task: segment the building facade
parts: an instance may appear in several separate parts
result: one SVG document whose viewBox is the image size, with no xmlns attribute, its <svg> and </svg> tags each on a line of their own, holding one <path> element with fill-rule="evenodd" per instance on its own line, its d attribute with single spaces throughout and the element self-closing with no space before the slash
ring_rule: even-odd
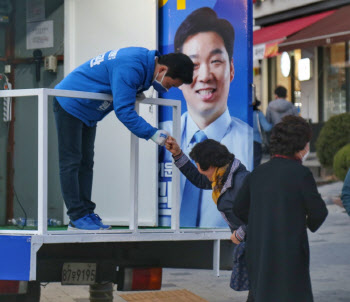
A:
<svg viewBox="0 0 350 302">
<path fill-rule="evenodd" d="M 350 69 L 349 62 L 350 20 L 350 0 L 344 0 L 261 0 L 255 2 L 253 11 L 254 21 L 254 83 L 256 87 L 257 98 L 262 101 L 264 111 L 270 101 L 274 99 L 274 90 L 277 85 L 284 85 L 288 91 L 288 99 L 299 108 L 301 116 L 310 121 L 316 133 L 331 116 L 350 111 Z"/>
</svg>

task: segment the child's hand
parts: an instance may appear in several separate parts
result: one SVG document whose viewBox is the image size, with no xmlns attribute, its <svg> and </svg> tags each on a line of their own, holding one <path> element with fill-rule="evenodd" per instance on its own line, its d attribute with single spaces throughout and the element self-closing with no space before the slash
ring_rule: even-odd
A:
<svg viewBox="0 0 350 302">
<path fill-rule="evenodd" d="M 167 141 L 166 139 L 165 146 L 168 151 L 169 151 L 175 156 L 179 155 L 181 153 L 181 149 L 178 144 L 176 140 L 172 136 L 168 136 Z"/>
<path fill-rule="evenodd" d="M 231 241 L 237 245 L 241 243 L 240 242 L 236 237 L 236 233 L 235 235 L 236 231 L 236 230 L 232 233 L 231 237 Z"/>
</svg>

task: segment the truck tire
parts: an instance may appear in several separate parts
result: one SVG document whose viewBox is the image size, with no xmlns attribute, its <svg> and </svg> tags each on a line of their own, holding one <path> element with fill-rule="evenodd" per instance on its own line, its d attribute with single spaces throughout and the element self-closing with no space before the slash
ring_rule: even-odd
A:
<svg viewBox="0 0 350 302">
<path fill-rule="evenodd" d="M 0 302 L 40 302 L 40 294 L 41 290 L 40 286 L 40 282 L 35 281 L 31 281 L 29 282 L 28 283 L 27 292 L 26 294 L 22 294 L 0 295 Z"/>
<path fill-rule="evenodd" d="M 113 302 L 113 283 L 108 283 L 106 284 L 96 284 L 90 285 L 90 290 L 89 288 L 90 296 L 90 302 Z"/>
</svg>

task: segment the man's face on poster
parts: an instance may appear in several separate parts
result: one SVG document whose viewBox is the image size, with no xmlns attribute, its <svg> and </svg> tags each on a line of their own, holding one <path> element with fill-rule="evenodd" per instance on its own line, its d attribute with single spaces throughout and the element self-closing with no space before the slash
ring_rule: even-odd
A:
<svg viewBox="0 0 350 302">
<path fill-rule="evenodd" d="M 194 63 L 194 71 L 192 84 L 185 84 L 180 87 L 186 100 L 189 113 L 193 116 L 198 116 L 207 117 L 211 120 L 218 118 L 226 109 L 230 83 L 233 79 L 234 75 L 233 59 L 229 59 L 222 37 L 215 32 L 202 32 L 188 37 L 185 41 L 182 48 L 182 52 L 190 57 Z"/>
</svg>

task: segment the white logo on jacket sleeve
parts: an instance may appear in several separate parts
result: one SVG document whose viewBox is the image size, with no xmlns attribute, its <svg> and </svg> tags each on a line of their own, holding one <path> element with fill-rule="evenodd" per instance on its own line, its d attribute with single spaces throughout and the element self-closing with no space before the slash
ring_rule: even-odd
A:
<svg viewBox="0 0 350 302">
<path fill-rule="evenodd" d="M 97 110 L 102 111 L 104 111 L 109 108 L 112 103 L 112 101 L 104 101 L 98 108 Z"/>
<path fill-rule="evenodd" d="M 105 53 L 101 54 L 92 59 L 91 58 L 90 65 L 91 68 L 95 66 L 95 65 L 99 65 L 100 63 L 104 61 L 104 59 Z"/>
<path fill-rule="evenodd" d="M 112 50 L 109 54 L 108 56 L 108 60 L 112 60 L 116 58 L 118 50 Z"/>
</svg>

